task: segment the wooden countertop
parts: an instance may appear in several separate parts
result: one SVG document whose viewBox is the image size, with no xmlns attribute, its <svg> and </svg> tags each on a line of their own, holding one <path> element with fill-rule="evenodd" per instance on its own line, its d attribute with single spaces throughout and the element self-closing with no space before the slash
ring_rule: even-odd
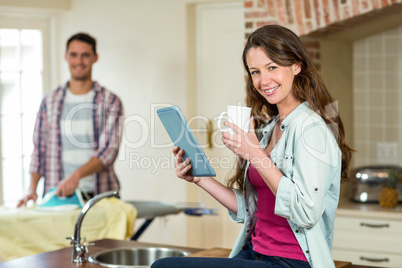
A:
<svg viewBox="0 0 402 268">
<path fill-rule="evenodd" d="M 0 268 L 14 268 L 19 267 L 42 268 L 78 268 L 101 267 L 101 266 L 87 262 L 82 264 L 71 263 L 72 248 L 68 247 L 59 250 L 33 255 L 12 260 L 6 262 L 0 263 Z M 94 246 L 89 247 L 89 252 L 87 257 L 97 252 L 107 249 L 122 247 L 167 246 L 156 244 L 131 241 L 127 241 L 108 239 L 101 239 L 103 240 L 96 241 Z M 229 249 L 215 248 L 207 250 L 198 248 L 180 247 L 168 245 L 168 247 L 186 250 L 192 253 L 190 257 L 227 257 L 230 251 Z M 360 266 L 352 265 L 347 262 L 336 261 L 335 263 L 337 268 L 362 268 L 365 266 Z"/>
<path fill-rule="evenodd" d="M 72 252 L 72 247 L 62 249 L 24 257 L 0 263 L 0 268 L 15 268 L 19 267 L 40 268 L 88 268 L 90 267 L 95 268 L 103 267 L 98 265 L 87 262 L 82 264 L 73 263 L 71 262 Z M 123 247 L 133 247 L 156 246 L 167 246 L 133 241 L 129 241 L 109 239 L 103 239 L 94 242 L 95 245 L 89 247 L 89 253 L 86 254 L 87 258 L 94 253 L 107 249 Z M 171 248 L 183 249 L 192 253 L 202 251 L 203 249 L 177 247 L 168 245 Z"/>
</svg>

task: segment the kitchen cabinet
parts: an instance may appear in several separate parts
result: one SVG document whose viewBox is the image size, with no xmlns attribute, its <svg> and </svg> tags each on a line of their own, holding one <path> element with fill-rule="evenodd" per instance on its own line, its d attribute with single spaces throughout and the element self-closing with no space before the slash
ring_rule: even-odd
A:
<svg viewBox="0 0 402 268">
<path fill-rule="evenodd" d="M 345 201 L 340 203 L 336 214 L 332 254 L 334 259 L 340 259 L 360 265 L 382 267 L 401 267 L 402 261 L 402 206 L 397 206 L 396 208 L 386 209 L 381 207 L 377 204 L 362 204 Z"/>
</svg>

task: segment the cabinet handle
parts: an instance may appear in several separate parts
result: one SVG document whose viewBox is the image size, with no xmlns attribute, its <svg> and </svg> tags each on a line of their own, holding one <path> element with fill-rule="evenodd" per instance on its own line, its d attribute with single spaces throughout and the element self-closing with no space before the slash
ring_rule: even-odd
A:
<svg viewBox="0 0 402 268">
<path fill-rule="evenodd" d="M 389 224 L 374 224 L 366 223 L 362 222 L 361 224 L 360 222 L 360 226 L 362 226 L 372 228 L 389 228 Z"/>
<path fill-rule="evenodd" d="M 378 259 L 374 258 L 363 257 L 364 256 L 360 257 L 360 260 L 364 261 L 373 262 L 389 262 L 389 259 L 387 258 L 382 258 Z"/>
</svg>

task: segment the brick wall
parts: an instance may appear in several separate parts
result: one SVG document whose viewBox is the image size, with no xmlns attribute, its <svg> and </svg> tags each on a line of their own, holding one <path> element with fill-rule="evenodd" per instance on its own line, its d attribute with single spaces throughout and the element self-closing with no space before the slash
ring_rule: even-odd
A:
<svg viewBox="0 0 402 268">
<path fill-rule="evenodd" d="M 322 36 L 374 19 L 379 16 L 389 14 L 402 9 L 402 0 L 244 0 L 246 37 L 251 34 L 254 30 L 264 25 L 271 24 L 277 24 L 282 25 L 290 29 L 300 36 L 315 64 L 317 69 L 320 70 L 320 50 L 319 41 Z"/>
<path fill-rule="evenodd" d="M 313 32 L 334 24 L 378 10 L 401 4 L 402 0 L 244 0 L 246 27 L 247 36 L 257 28 L 267 24 L 279 24 L 288 27 L 300 36 L 306 35 Z"/>
</svg>

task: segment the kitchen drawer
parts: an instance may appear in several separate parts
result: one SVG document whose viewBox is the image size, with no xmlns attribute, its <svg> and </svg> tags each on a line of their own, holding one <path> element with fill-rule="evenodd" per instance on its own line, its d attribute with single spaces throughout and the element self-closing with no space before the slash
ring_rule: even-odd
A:
<svg viewBox="0 0 402 268">
<path fill-rule="evenodd" d="M 376 232 L 383 234 L 389 233 L 402 235 L 402 223 L 401 221 L 382 219 L 360 218 L 354 217 L 340 216 L 335 217 L 335 227 L 341 229 L 347 229 L 347 230 L 360 232 L 361 231 L 365 232 L 366 231 L 370 231 L 374 230 Z"/>
<path fill-rule="evenodd" d="M 388 254 L 377 253 L 361 251 L 342 250 L 333 248 L 332 253 L 333 258 L 339 260 L 352 262 L 355 265 L 373 266 L 378 267 L 398 267 L 398 268 L 402 267 L 402 255 Z"/>
<path fill-rule="evenodd" d="M 364 219 L 349 217 L 336 217 L 334 234 L 333 247 L 337 249 L 356 250 L 375 252 L 382 252 L 402 255 L 402 222 L 390 220 Z"/>
</svg>

